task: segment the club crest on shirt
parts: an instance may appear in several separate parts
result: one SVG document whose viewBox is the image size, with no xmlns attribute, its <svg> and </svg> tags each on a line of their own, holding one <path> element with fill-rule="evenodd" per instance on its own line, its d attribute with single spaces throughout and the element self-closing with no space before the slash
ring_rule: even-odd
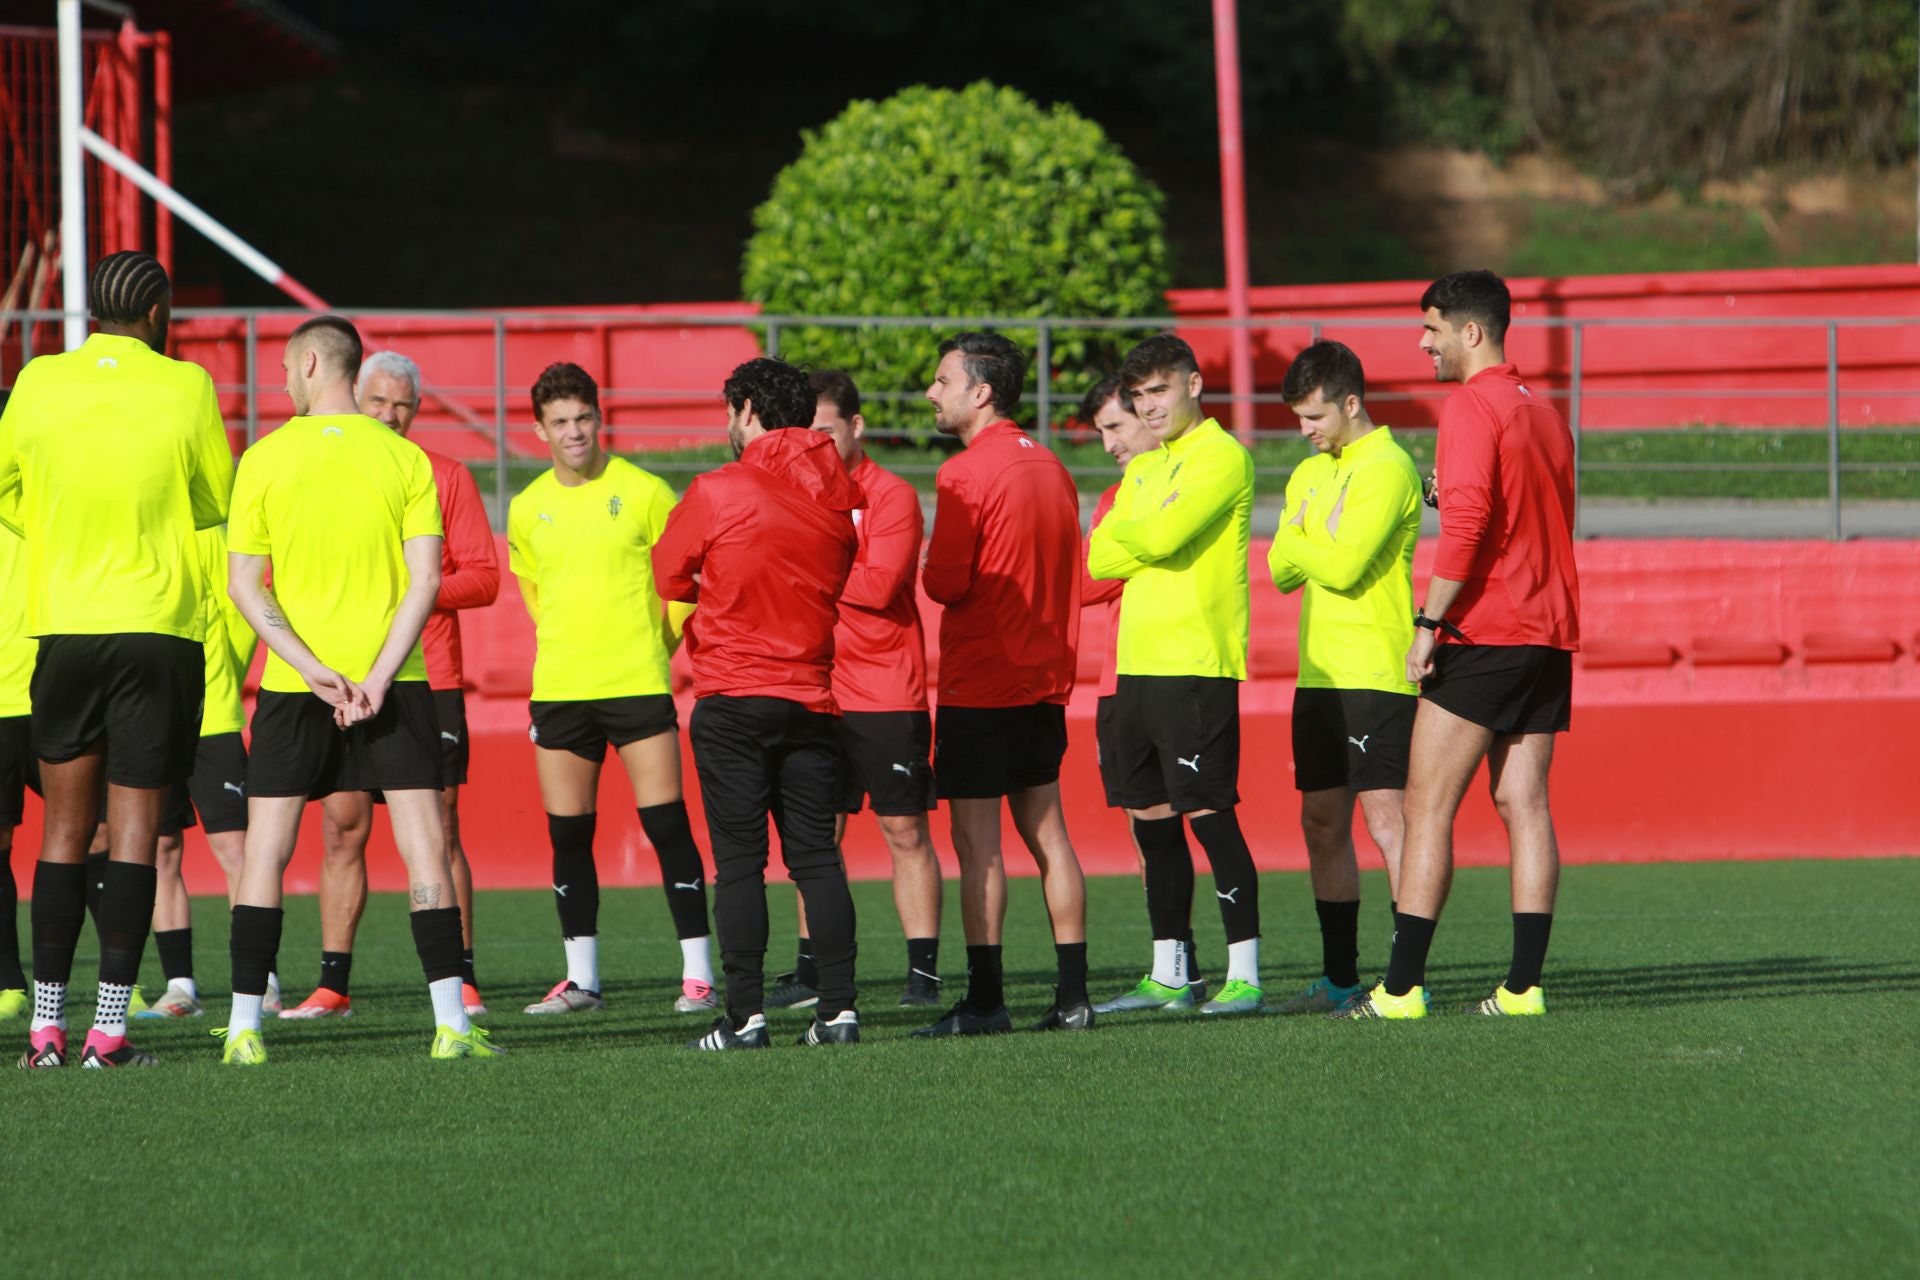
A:
<svg viewBox="0 0 1920 1280">
<path fill-rule="evenodd" d="M 607 508 L 610 518 L 617 519 L 623 506 L 622 500 L 617 494 L 607 500 Z"/>
</svg>

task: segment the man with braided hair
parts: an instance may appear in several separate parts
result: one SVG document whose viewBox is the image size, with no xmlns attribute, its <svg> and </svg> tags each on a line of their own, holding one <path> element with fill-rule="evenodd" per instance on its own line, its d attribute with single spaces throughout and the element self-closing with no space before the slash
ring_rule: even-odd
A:
<svg viewBox="0 0 1920 1280">
<path fill-rule="evenodd" d="M 34 1008 L 23 1068 L 56 1068 L 66 1061 L 65 994 L 85 909 L 85 854 L 95 832 L 98 787 L 105 776 L 111 858 L 101 870 L 99 995 L 81 1060 L 84 1067 L 152 1066 L 154 1059 L 127 1043 L 125 1018 L 155 906 L 157 833 L 168 792 L 193 771 L 203 694 L 202 577 L 194 534 L 225 521 L 235 470 L 211 380 L 203 368 L 164 356 L 172 292 L 164 268 L 146 253 L 122 252 L 101 260 L 91 278 L 88 301 L 99 328 L 77 351 L 35 358 L 21 372 L 0 424 L 0 522 L 24 539 L 26 634 L 39 639 L 31 691 L 31 735 L 46 800 L 45 830 L 33 890 Z"/>
</svg>

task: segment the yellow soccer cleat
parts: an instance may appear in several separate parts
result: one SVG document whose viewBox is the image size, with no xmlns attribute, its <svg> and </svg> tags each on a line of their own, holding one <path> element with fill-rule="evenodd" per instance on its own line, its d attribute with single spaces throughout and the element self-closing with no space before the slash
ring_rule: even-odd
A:
<svg viewBox="0 0 1920 1280">
<path fill-rule="evenodd" d="M 1423 987 L 1415 986 L 1402 996 L 1389 995 L 1382 982 L 1370 990 L 1356 995 L 1326 1016 L 1335 1018 L 1358 1019 L 1376 1018 L 1385 1019 L 1419 1019 L 1427 1016 L 1431 1000 Z"/>
<path fill-rule="evenodd" d="M 9 1020 L 24 1016 L 31 1011 L 32 1001 L 26 990 L 21 988 L 0 989 L 0 1020 Z"/>
<path fill-rule="evenodd" d="M 223 1065 L 250 1066 L 261 1066 L 267 1063 L 268 1055 L 262 1036 L 258 1030 L 246 1030 L 226 1040 L 221 1059 Z M 227 1028 L 217 1028 L 210 1033 L 223 1038 L 227 1035 Z"/>
<path fill-rule="evenodd" d="M 430 1058 L 437 1060 L 449 1060 L 465 1058 L 494 1058 L 507 1056 L 504 1048 L 492 1045 L 487 1030 L 474 1024 L 465 1034 L 456 1032 L 446 1025 L 439 1025 L 430 1052 Z"/>
<path fill-rule="evenodd" d="M 1518 994 L 1507 989 L 1503 983 L 1488 997 L 1467 1006 L 1466 1013 L 1487 1016 L 1540 1016 L 1546 1012 L 1543 989 L 1537 984 Z"/>
</svg>

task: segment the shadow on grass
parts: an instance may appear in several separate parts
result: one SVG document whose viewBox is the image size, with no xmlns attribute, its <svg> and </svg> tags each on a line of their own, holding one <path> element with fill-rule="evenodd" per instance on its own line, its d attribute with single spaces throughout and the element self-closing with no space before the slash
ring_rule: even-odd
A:
<svg viewBox="0 0 1920 1280">
<path fill-rule="evenodd" d="M 1713 961 L 1608 967 L 1550 967 L 1544 984 L 1552 997 L 1599 1005 L 1661 1006 L 1741 999 L 1898 993 L 1920 991 L 1920 971 L 1898 962 L 1870 962 L 1819 956 L 1771 956 Z"/>
</svg>

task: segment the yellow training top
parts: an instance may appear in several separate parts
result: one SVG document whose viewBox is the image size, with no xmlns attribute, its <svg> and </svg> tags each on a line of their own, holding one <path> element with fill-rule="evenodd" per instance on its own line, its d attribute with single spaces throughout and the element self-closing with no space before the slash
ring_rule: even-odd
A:
<svg viewBox="0 0 1920 1280">
<path fill-rule="evenodd" d="M 1318 453 L 1296 468 L 1289 480 L 1282 517 L 1268 558 L 1275 585 L 1284 593 L 1305 587 L 1300 618 L 1298 687 L 1367 690 L 1416 695 L 1419 689 L 1405 679 L 1405 660 L 1412 643 L 1412 564 L 1421 520 L 1420 480 L 1410 457 L 1383 425 L 1345 447 L 1338 458 Z M 1327 527 L 1336 509 L 1340 512 L 1333 533 Z M 1304 507 L 1304 525 L 1294 523 Z"/>
<path fill-rule="evenodd" d="M 37 656 L 37 642 L 25 633 L 25 545 L 16 534 L 0 528 L 0 717 L 17 717 L 31 714 L 30 683 Z"/>
<path fill-rule="evenodd" d="M 209 376 L 201 367 L 156 353 L 137 338 L 96 333 L 74 352 L 37 357 L 22 368 L 0 424 L 0 522 L 26 539 L 26 632 L 30 635 L 149 633 L 199 640 L 201 589 L 192 535 L 225 520 L 235 470 Z"/>
<path fill-rule="evenodd" d="M 242 731 L 245 726 L 242 688 L 258 639 L 228 593 L 229 575 L 225 526 L 201 531 L 196 539 L 206 591 L 203 598 L 205 685 L 201 737 Z"/>
<path fill-rule="evenodd" d="M 344 414 L 294 418 L 247 449 L 238 468 L 227 535 L 229 552 L 272 557 L 272 589 L 287 624 L 326 666 L 353 680 L 363 680 L 383 646 L 410 580 L 402 549 L 405 540 L 443 535 L 431 464 L 422 450 L 369 416 Z M 308 692 L 307 683 L 278 655 L 270 653 L 262 678 L 263 691 Z M 394 680 L 425 681 L 427 676 L 418 641 Z"/>
<path fill-rule="evenodd" d="M 615 455 L 598 477 L 573 487 L 561 484 L 551 469 L 534 479 L 510 504 L 508 520 L 509 566 L 521 582 L 523 598 L 536 627 L 537 646 L 531 696 L 534 701 L 577 701 L 670 693 L 669 661 L 680 631 L 656 591 L 650 553 L 678 499 L 669 485 L 653 474 Z"/>
</svg>

